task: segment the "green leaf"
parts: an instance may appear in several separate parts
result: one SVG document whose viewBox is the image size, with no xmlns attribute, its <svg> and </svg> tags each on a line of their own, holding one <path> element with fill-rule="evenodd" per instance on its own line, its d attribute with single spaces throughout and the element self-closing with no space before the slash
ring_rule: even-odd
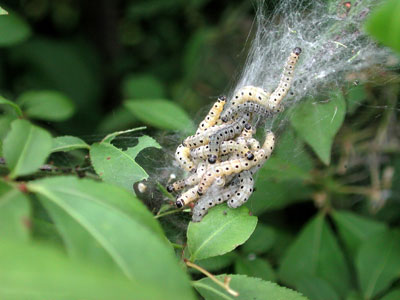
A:
<svg viewBox="0 0 400 300">
<path fill-rule="evenodd" d="M 84 253 L 89 249 L 93 249 L 93 243 L 102 247 L 126 276 L 136 282 L 154 290 L 159 296 L 164 295 L 164 299 L 193 299 L 188 279 L 178 264 L 173 251 L 162 235 L 160 227 L 151 214 L 139 200 L 124 190 L 111 185 L 86 179 L 78 179 L 74 177 L 57 177 L 30 182 L 27 189 L 37 194 L 42 202 L 52 205 L 63 211 L 65 215 L 53 214 L 53 210 L 49 211 L 67 244 L 67 250 L 75 246 L 77 256 L 80 252 L 82 258 L 91 259 L 90 253 Z M 69 232 L 67 225 L 74 221 L 90 239 L 82 240 L 75 236 L 76 231 Z"/>
<path fill-rule="evenodd" d="M 389 287 L 393 281 L 400 277 L 400 231 L 385 231 L 368 238 L 360 247 L 356 260 L 356 266 L 360 287 L 363 293 L 365 299 L 371 299 L 375 296 Z"/>
<path fill-rule="evenodd" d="M 0 15 L 8 15 L 8 12 L 4 9 L 1 7 L 0 8 Z"/>
<path fill-rule="evenodd" d="M 134 75 L 132 74 L 123 79 L 122 88 L 123 95 L 125 99 L 148 99 L 157 98 L 159 99 L 165 97 L 165 92 L 164 87 L 160 81 L 153 76 L 149 75 Z"/>
<path fill-rule="evenodd" d="M 367 99 L 367 95 L 366 90 L 364 85 L 358 85 L 352 87 L 348 90 L 348 94 L 346 95 L 347 105 L 347 111 L 350 113 L 354 113 L 354 112 L 360 105 L 363 102 Z"/>
<path fill-rule="evenodd" d="M 28 24 L 20 17 L 11 11 L 8 15 L 4 15 L 0 17 L 0 47 L 11 46 L 22 42 L 28 38 L 31 34 L 31 30 Z"/>
<path fill-rule="evenodd" d="M 161 99 L 148 99 L 146 100 L 127 100 L 124 104 L 131 112 L 138 119 L 157 128 L 171 130 L 193 131 L 194 127 L 192 121 L 184 110 L 173 102 Z"/>
<path fill-rule="evenodd" d="M 341 299 L 334 289 L 333 289 L 331 285 L 324 280 L 320 278 L 308 276 L 305 276 L 298 279 L 295 286 L 297 290 L 306 296 L 311 300 L 339 300 Z"/>
<path fill-rule="evenodd" d="M 279 274 L 281 279 L 288 284 L 295 286 L 298 279 L 307 276 L 317 277 L 326 280 L 341 296 L 345 296 L 350 287 L 350 278 L 349 271 L 342 252 L 331 229 L 328 225 L 323 215 L 318 215 L 308 223 L 302 230 L 285 254 L 280 267 Z"/>
<path fill-rule="evenodd" d="M 397 0 L 387 0 L 383 5 L 378 8 L 371 14 L 366 23 L 366 28 L 367 32 L 383 44 L 390 47 L 400 53 L 400 42 L 399 38 L 400 34 L 400 23 L 398 17 L 400 13 L 400 2 Z"/>
<path fill-rule="evenodd" d="M 300 104 L 294 111 L 291 121 L 292 125 L 300 136 L 308 143 L 321 160 L 323 162 L 327 165 L 330 163 L 331 149 L 334 138 L 337 132 L 343 123 L 346 111 L 346 105 L 342 93 L 339 91 L 331 94 L 330 101 L 326 103 L 316 102 L 312 98 Z"/>
<path fill-rule="evenodd" d="M 4 140 L 8 133 L 11 128 L 11 124 L 16 118 L 15 116 L 9 115 L 0 115 L 0 140 Z"/>
<path fill-rule="evenodd" d="M 374 220 L 366 218 L 356 214 L 349 211 L 335 211 L 332 215 L 338 229 L 340 235 L 347 248 L 353 256 L 355 256 L 359 247 L 363 242 L 368 240 L 369 237 L 377 233 L 385 231 L 387 228 L 384 224 Z"/>
<path fill-rule="evenodd" d="M 241 248 L 243 252 L 248 254 L 250 253 L 254 253 L 258 254 L 267 252 L 273 245 L 275 241 L 276 237 L 275 230 L 271 226 L 267 226 L 259 222 L 254 232 L 249 239 L 245 242 Z"/>
<path fill-rule="evenodd" d="M 81 139 L 77 137 L 66 135 L 68 136 L 63 136 L 57 137 L 53 139 L 53 146 L 51 152 L 59 152 L 61 151 L 66 152 L 78 149 L 90 149 L 90 146 L 85 142 Z"/>
<path fill-rule="evenodd" d="M 145 171 L 135 160 L 138 153 L 144 149 L 149 147 L 162 148 L 155 140 L 148 136 L 143 136 L 139 137 L 139 141 L 137 145 L 124 151 L 106 142 L 96 143 L 91 146 L 90 153 L 91 160 L 96 172 L 104 181 L 115 184 L 128 190 L 129 191 L 133 192 L 133 184 L 144 179 L 148 179 L 148 175 Z"/>
<path fill-rule="evenodd" d="M 21 106 L 27 116 L 31 118 L 49 121 L 63 121 L 69 118 L 73 115 L 74 111 L 74 105 L 71 100 L 61 93 L 56 91 L 44 90 L 39 91 L 29 91 L 24 93 L 17 99 L 17 103 Z"/>
<path fill-rule="evenodd" d="M 235 297 L 229 294 L 222 288 L 207 278 L 194 282 L 194 286 L 205 300 L 280 300 L 306 300 L 308 299 L 299 293 L 284 287 L 281 287 L 274 283 L 264 281 L 257 278 L 248 277 L 244 275 L 228 275 L 231 279 L 230 286 L 233 290 L 239 292 L 239 296 Z M 225 275 L 216 276 L 220 281 L 224 281 Z"/>
<path fill-rule="evenodd" d="M 246 257 L 238 257 L 235 261 L 235 273 L 238 274 L 249 275 L 247 276 L 259 278 L 268 281 L 275 281 L 276 279 L 275 273 L 269 262 L 267 260 L 255 257 L 253 255 L 249 255 Z"/>
<path fill-rule="evenodd" d="M 100 121 L 99 125 L 97 128 L 97 132 L 111 132 L 124 129 L 125 128 L 130 128 L 132 124 L 134 124 L 138 121 L 126 107 L 121 106 L 114 109 Z"/>
<path fill-rule="evenodd" d="M 379 300 L 396 300 L 400 299 L 400 290 L 399 288 L 391 291 L 382 298 Z"/>
<path fill-rule="evenodd" d="M 165 300 L 180 299 L 194 299 L 190 294 L 180 295 L 181 289 L 177 290 L 174 296 L 163 292 L 152 282 L 142 282 L 130 281 L 119 273 L 104 269 L 97 265 L 74 261 L 67 259 L 63 253 L 52 248 L 35 244 L 17 243 L 1 240 L 0 255 L 0 299 L 39 300 L 47 299 L 58 300 L 74 299 L 103 300 L 116 299 L 116 300 L 139 299 Z"/>
<path fill-rule="evenodd" d="M 27 197 L 17 189 L 9 185 L 4 182 L 0 181 L 0 238 L 5 239 L 16 239 L 26 241 L 29 239 L 30 208 L 29 201 Z"/>
<path fill-rule="evenodd" d="M 4 98 L 0 96 L 0 105 L 7 105 L 12 107 L 15 111 L 17 115 L 17 116 L 22 117 L 23 115 L 23 114 L 20 107 L 15 103 Z"/>
<path fill-rule="evenodd" d="M 187 242 L 190 253 L 190 261 L 199 260 L 215 256 L 224 254 L 231 251 L 246 241 L 254 231 L 257 223 L 257 217 L 249 215 L 249 210 L 245 207 L 240 207 L 236 209 L 230 209 L 225 204 L 212 208 L 200 223 L 190 222 L 187 232 Z"/>
<path fill-rule="evenodd" d="M 7 165 L 11 171 L 9 177 L 14 178 L 23 175 L 27 175 L 34 172 L 43 164 L 50 153 L 52 146 L 52 138 L 50 134 L 43 129 L 33 125 L 27 121 L 18 119 L 12 122 L 10 131 L 4 140 L 3 151 Z"/>
</svg>

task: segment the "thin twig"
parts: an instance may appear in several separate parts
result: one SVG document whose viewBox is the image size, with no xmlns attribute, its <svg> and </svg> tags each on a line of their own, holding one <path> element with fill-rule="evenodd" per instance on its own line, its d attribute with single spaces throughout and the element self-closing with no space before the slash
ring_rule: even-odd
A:
<svg viewBox="0 0 400 300">
<path fill-rule="evenodd" d="M 203 268 L 193 263 L 186 259 L 184 259 L 184 261 L 188 267 L 194 268 L 195 269 L 199 271 L 208 277 L 218 285 L 225 289 L 228 293 L 236 297 L 240 296 L 238 295 L 240 294 L 236 291 L 230 288 L 229 283 L 230 285 L 231 277 L 227 276 L 225 277 L 224 282 L 219 281 L 216 277 L 209 272 Z"/>
<path fill-rule="evenodd" d="M 155 219 L 157 219 L 165 216 L 168 215 L 180 212 L 189 212 L 190 210 L 191 209 L 186 210 L 178 209 L 172 209 L 174 210 L 170 210 L 166 212 L 162 213 L 159 214 L 154 216 Z"/>
</svg>

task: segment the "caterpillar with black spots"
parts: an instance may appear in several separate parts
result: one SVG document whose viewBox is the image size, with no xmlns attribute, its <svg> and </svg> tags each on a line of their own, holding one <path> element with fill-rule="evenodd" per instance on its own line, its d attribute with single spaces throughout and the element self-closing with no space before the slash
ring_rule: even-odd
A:
<svg viewBox="0 0 400 300">
<path fill-rule="evenodd" d="M 281 108 L 280 103 L 287 94 L 289 90 L 294 74 L 294 70 L 297 63 L 300 55 L 302 51 L 299 47 L 294 48 L 286 62 L 280 81 L 277 87 L 270 97 L 269 101 L 269 106 L 272 112 Z"/>
<path fill-rule="evenodd" d="M 210 153 L 208 156 L 208 162 L 213 165 L 217 160 L 219 152 L 220 146 L 222 142 L 233 138 L 241 133 L 243 129 L 250 119 L 250 114 L 245 114 L 232 123 L 227 126 L 222 128 L 215 133 L 209 137 L 209 149 Z"/>
<path fill-rule="evenodd" d="M 254 152 L 254 156 L 253 160 L 249 160 L 244 158 L 230 160 L 219 163 L 213 165 L 209 165 L 206 172 L 203 176 L 199 184 L 198 190 L 198 194 L 201 195 L 206 192 L 210 185 L 214 182 L 216 177 L 225 176 L 233 174 L 237 174 L 243 171 L 249 170 L 254 167 L 261 167 L 264 163 L 270 156 L 273 150 L 275 142 L 275 137 L 272 132 L 268 132 L 263 145 L 262 148 Z"/>
<path fill-rule="evenodd" d="M 226 102 L 226 96 L 222 96 L 218 98 L 218 99 L 214 104 L 205 118 L 199 125 L 198 129 L 197 129 L 196 133 L 200 133 L 211 127 L 216 124 L 220 117 L 220 115 L 223 110 L 224 106 Z"/>
</svg>

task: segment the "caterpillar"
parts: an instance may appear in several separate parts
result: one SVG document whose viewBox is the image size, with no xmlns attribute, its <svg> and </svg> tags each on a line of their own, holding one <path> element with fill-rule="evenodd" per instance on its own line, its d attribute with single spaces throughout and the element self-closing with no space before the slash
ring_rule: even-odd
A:
<svg viewBox="0 0 400 300">
<path fill-rule="evenodd" d="M 243 171 L 248 170 L 254 167 L 260 168 L 264 162 L 268 159 L 272 152 L 274 147 L 275 142 L 275 138 L 273 132 L 268 132 L 267 134 L 262 148 L 257 151 L 255 151 L 253 160 L 248 160 L 243 158 L 230 160 L 215 164 L 216 165 L 209 165 L 209 167 L 199 183 L 198 194 L 201 195 L 206 191 L 215 180 L 217 176 L 225 176 L 239 173 Z"/>
<path fill-rule="evenodd" d="M 225 141 L 221 143 L 220 148 L 219 150 L 222 155 L 226 155 L 231 153 L 235 153 L 240 154 L 242 158 L 246 155 L 251 155 L 251 153 L 245 142 L 246 141 L 238 141 L 228 140 L 230 141 Z M 210 153 L 210 149 L 209 145 L 205 145 L 191 150 L 190 154 L 193 159 L 199 159 L 206 160 L 208 157 Z"/>
<path fill-rule="evenodd" d="M 191 153 L 190 152 L 190 148 L 183 146 L 185 145 L 180 144 L 177 148 L 177 149 L 175 153 L 175 158 L 176 160 L 184 170 L 189 171 L 193 171 L 191 170 L 195 169 L 195 165 L 193 161 L 190 158 Z"/>
<path fill-rule="evenodd" d="M 192 222 L 200 222 L 207 213 L 209 209 L 213 207 L 226 201 L 231 198 L 235 191 L 236 187 L 232 186 L 222 189 L 209 192 L 202 197 L 195 205 L 192 212 Z"/>
<path fill-rule="evenodd" d="M 220 125 L 214 125 L 208 128 L 201 132 L 199 132 L 194 135 L 187 137 L 182 143 L 182 145 L 191 149 L 194 148 L 204 145 L 209 143 L 210 137 L 212 136 L 219 131 L 225 128 L 227 128 L 232 124 L 228 122 L 228 123 Z"/>
<path fill-rule="evenodd" d="M 221 116 L 221 121 L 226 122 L 232 119 L 237 115 L 241 115 L 245 113 L 247 113 L 256 114 L 257 116 L 264 117 L 268 116 L 269 112 L 268 108 L 265 103 L 258 103 L 251 100 L 249 100 L 245 102 L 237 105 L 232 106 L 225 112 L 223 116 Z"/>
<path fill-rule="evenodd" d="M 248 122 L 250 118 L 250 114 L 245 114 L 237 120 L 231 124 L 222 128 L 212 135 L 209 139 L 209 150 L 210 152 L 208 156 L 208 162 L 213 165 L 217 160 L 218 155 L 220 146 L 222 142 L 231 139 L 240 133 Z M 222 127 L 223 125 L 219 126 Z"/>
<path fill-rule="evenodd" d="M 226 97 L 224 96 L 220 96 L 208 113 L 204 120 L 200 123 L 198 128 L 196 132 L 197 133 L 203 132 L 203 131 L 212 126 L 215 125 L 218 120 L 226 102 Z"/>
<path fill-rule="evenodd" d="M 181 208 L 191 202 L 196 201 L 199 197 L 198 190 L 198 186 L 196 185 L 187 191 L 177 198 L 175 204 L 177 208 Z"/>
<path fill-rule="evenodd" d="M 172 192 L 181 190 L 187 186 L 195 185 L 195 184 L 199 183 L 200 180 L 204 174 L 206 170 L 206 164 L 204 163 L 199 163 L 198 167 L 195 174 L 190 175 L 187 179 L 179 180 L 166 187 L 168 192 L 172 193 Z"/>
<path fill-rule="evenodd" d="M 269 106 L 271 111 L 275 111 L 280 108 L 280 103 L 287 94 L 290 87 L 291 82 L 293 78 L 293 75 L 296 63 L 297 63 L 302 50 L 298 47 L 294 48 L 286 62 L 280 81 L 277 87 L 270 97 L 269 102 Z"/>
<path fill-rule="evenodd" d="M 238 185 L 238 187 L 235 191 L 232 197 L 227 203 L 227 205 L 231 208 L 236 208 L 244 204 L 248 200 L 251 195 L 253 191 L 254 181 L 252 177 L 252 172 L 248 171 L 243 171 L 243 172 L 237 175 L 239 180 Z"/>
</svg>

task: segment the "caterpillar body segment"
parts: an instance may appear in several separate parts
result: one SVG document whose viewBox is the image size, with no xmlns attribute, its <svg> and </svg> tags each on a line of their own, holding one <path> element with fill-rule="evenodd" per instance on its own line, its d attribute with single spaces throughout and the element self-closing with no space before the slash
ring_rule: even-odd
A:
<svg viewBox="0 0 400 300">
<path fill-rule="evenodd" d="M 233 174 L 237 174 L 256 166 L 261 162 L 265 161 L 266 153 L 263 148 L 255 152 L 253 160 L 249 160 L 246 158 L 234 159 L 215 164 L 216 165 L 210 165 L 206 172 L 201 179 L 199 185 L 198 192 L 201 196 L 211 185 L 215 181 L 217 177 L 222 176 L 227 176 Z"/>
<path fill-rule="evenodd" d="M 209 209 L 217 205 L 227 201 L 231 198 L 237 188 L 234 186 L 230 186 L 220 190 L 216 190 L 210 189 L 195 205 L 192 212 L 192 222 L 200 222 L 207 213 Z"/>
<path fill-rule="evenodd" d="M 248 122 L 250 118 L 250 114 L 246 114 L 241 116 L 238 120 L 222 128 L 212 135 L 209 140 L 209 150 L 210 152 L 208 156 L 208 162 L 211 164 L 216 163 L 219 152 L 220 146 L 223 141 L 229 140 L 240 134 L 245 126 Z M 219 126 L 222 127 L 223 125 Z"/>
<path fill-rule="evenodd" d="M 190 157 L 191 153 L 190 152 L 190 148 L 186 147 L 182 144 L 178 146 L 176 151 L 175 154 L 175 158 L 176 160 L 185 171 L 191 171 L 195 169 L 195 165 L 193 161 L 192 161 Z"/>
<path fill-rule="evenodd" d="M 223 141 L 220 146 L 219 153 L 220 151 L 221 155 L 225 155 L 233 153 L 237 153 L 242 155 L 243 156 L 250 151 L 245 142 L 239 141 L 230 140 L 228 141 Z M 197 159 L 206 160 L 210 154 L 210 147 L 209 145 L 205 145 L 191 150 L 190 152 L 191 156 L 193 159 Z"/>
<path fill-rule="evenodd" d="M 222 118 L 223 121 L 228 121 L 235 118 L 237 115 L 241 115 L 245 113 L 249 113 L 258 117 L 259 118 L 265 118 L 272 114 L 271 113 L 266 103 L 259 103 L 252 101 L 247 101 L 243 103 L 233 106 L 230 107 L 226 112 Z"/>
<path fill-rule="evenodd" d="M 248 171 L 245 171 L 237 175 L 239 180 L 238 185 L 237 184 L 238 188 L 235 191 L 231 199 L 228 200 L 227 205 L 232 208 L 236 208 L 242 205 L 246 202 L 247 202 L 251 195 L 253 191 L 254 181 L 252 177 L 252 172 Z"/>
<path fill-rule="evenodd" d="M 199 197 L 198 190 L 198 186 L 195 186 L 193 187 L 178 197 L 175 203 L 176 207 L 179 208 L 180 208 L 192 202 L 196 201 Z"/>
<path fill-rule="evenodd" d="M 280 104 L 283 99 L 287 94 L 289 90 L 291 82 L 293 78 L 294 70 L 297 63 L 302 50 L 298 47 L 294 48 L 286 62 L 280 81 L 275 91 L 271 94 L 269 102 L 269 106 L 272 111 L 282 110 L 282 108 Z"/>
<path fill-rule="evenodd" d="M 261 104 L 266 104 L 271 94 L 261 88 L 253 86 L 246 86 L 241 88 L 237 91 L 233 97 L 230 102 L 231 106 L 235 106 L 243 103 L 249 101 L 257 102 Z"/>
<path fill-rule="evenodd" d="M 199 125 L 198 129 L 197 129 L 196 133 L 200 133 L 209 128 L 215 125 L 219 119 L 221 113 L 223 109 L 226 102 L 226 96 L 222 96 L 218 98 L 218 99 L 214 104 L 205 118 Z"/>
<path fill-rule="evenodd" d="M 233 122 L 229 123 L 228 123 L 220 125 L 214 125 L 201 132 L 197 133 L 194 135 L 188 137 L 183 141 L 182 145 L 191 149 L 204 145 L 208 144 L 210 140 L 211 137 L 219 131 L 229 127 Z"/>
</svg>

